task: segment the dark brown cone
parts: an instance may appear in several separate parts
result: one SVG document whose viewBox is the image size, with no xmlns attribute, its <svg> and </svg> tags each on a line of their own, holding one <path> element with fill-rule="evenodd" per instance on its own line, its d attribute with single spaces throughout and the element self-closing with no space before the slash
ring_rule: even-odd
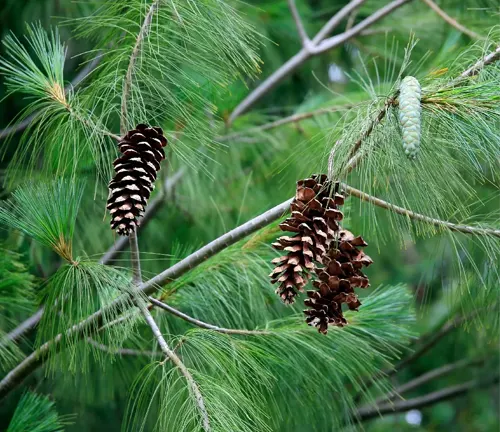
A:
<svg viewBox="0 0 500 432">
<path fill-rule="evenodd" d="M 108 186 L 110 190 L 107 203 L 107 207 L 111 215 L 111 228 L 116 230 L 119 235 L 128 235 L 135 230 L 138 224 L 138 220 L 143 214 L 152 190 L 157 176 L 157 172 L 160 168 L 160 162 L 166 157 L 163 149 L 167 144 L 167 140 L 164 136 L 161 128 L 149 127 L 144 124 L 138 124 L 135 129 L 128 132 L 118 145 L 122 156 L 115 160 L 113 164 L 116 173 Z"/>
<path fill-rule="evenodd" d="M 326 175 L 314 175 L 310 178 L 297 182 L 296 195 L 291 205 L 291 216 L 279 225 L 282 231 L 290 231 L 294 235 L 281 237 L 272 245 L 276 249 L 286 251 L 287 255 L 276 258 L 271 262 L 277 266 L 270 275 L 272 284 L 279 283 L 276 292 L 286 304 L 291 304 L 299 291 L 303 291 L 303 287 L 311 277 L 311 273 L 315 268 L 317 262 L 322 264 L 322 258 L 328 249 L 329 243 L 339 229 L 338 223 L 343 217 L 342 212 L 337 208 L 344 203 L 344 196 L 338 193 L 340 188 L 339 183 L 333 183 L 328 180 Z"/>
<path fill-rule="evenodd" d="M 342 304 L 347 304 L 348 308 L 356 311 L 361 304 L 354 291 L 354 287 L 365 288 L 369 286 L 369 281 L 362 271 L 362 267 L 369 266 L 372 262 L 371 258 L 358 248 L 367 246 L 366 242 L 360 237 L 356 237 L 350 232 L 344 229 L 338 233 L 338 239 L 331 241 L 329 250 L 323 259 L 324 267 L 315 269 L 317 279 L 312 283 L 316 290 L 306 292 L 309 298 L 304 302 L 308 309 L 303 312 L 307 315 L 306 321 L 309 325 L 317 327 L 319 332 L 326 334 L 328 329 L 328 325 L 341 326 L 348 324 L 342 312 Z"/>
</svg>

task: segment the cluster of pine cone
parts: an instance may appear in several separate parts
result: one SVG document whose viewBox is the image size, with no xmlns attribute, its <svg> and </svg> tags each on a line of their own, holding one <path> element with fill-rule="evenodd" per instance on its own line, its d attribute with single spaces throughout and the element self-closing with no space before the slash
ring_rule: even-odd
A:
<svg viewBox="0 0 500 432">
<path fill-rule="evenodd" d="M 111 215 L 111 228 L 116 230 L 117 234 L 126 236 L 135 231 L 138 224 L 138 220 L 143 214 L 151 192 L 154 188 L 154 182 L 157 177 L 157 172 L 160 168 L 160 162 L 166 157 L 163 148 L 168 144 L 161 128 L 148 126 L 140 123 L 136 128 L 128 132 L 120 141 L 118 145 L 122 156 L 115 160 L 113 164 L 116 174 L 109 184 L 109 195 L 107 203 L 107 207 Z"/>
<path fill-rule="evenodd" d="M 294 236 L 282 236 L 272 245 L 275 249 L 286 251 L 286 255 L 276 258 L 272 262 L 276 267 L 270 275 L 272 284 L 278 283 L 276 292 L 287 305 L 293 303 L 299 291 L 302 292 L 305 285 L 312 277 L 315 290 L 308 291 L 305 305 L 309 308 L 304 311 L 307 324 L 317 327 L 319 332 L 327 334 L 328 325 L 341 326 L 346 324 L 342 309 L 344 302 L 350 310 L 357 310 L 361 303 L 354 292 L 355 287 L 365 288 L 369 286 L 369 279 L 362 273 L 362 268 L 371 264 L 372 260 L 360 248 L 368 245 L 365 241 L 340 227 L 339 222 L 344 218 L 339 208 L 345 201 L 338 182 L 331 182 L 326 175 L 314 175 L 307 179 L 297 182 L 296 194 L 291 206 L 291 216 L 279 226 L 282 230 L 292 232 Z"/>
</svg>

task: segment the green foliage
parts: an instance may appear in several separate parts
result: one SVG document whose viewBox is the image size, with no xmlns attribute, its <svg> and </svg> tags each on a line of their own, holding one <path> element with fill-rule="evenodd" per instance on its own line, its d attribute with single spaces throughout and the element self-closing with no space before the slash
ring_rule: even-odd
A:
<svg viewBox="0 0 500 432">
<path fill-rule="evenodd" d="M 61 416 L 56 412 L 55 403 L 50 400 L 47 396 L 39 395 L 27 391 L 20 400 L 9 425 L 7 432 L 54 432 L 63 431 L 68 424 L 72 416 Z"/>
<path fill-rule="evenodd" d="M 114 347 L 120 347 L 122 343 L 134 329 L 134 320 L 123 321 L 118 325 L 108 325 L 117 318 L 121 307 L 129 308 L 133 306 L 133 294 L 129 277 L 118 270 L 112 267 L 89 261 L 78 261 L 73 264 L 67 264 L 61 267 L 48 281 L 43 291 L 42 303 L 46 305 L 44 313 L 37 336 L 37 346 L 42 346 L 45 342 L 53 339 L 60 334 L 60 343 L 64 348 L 64 354 L 60 356 L 54 356 L 49 368 L 53 370 L 61 367 L 70 372 L 88 372 L 90 355 L 97 361 L 103 360 L 104 354 L 96 344 L 106 344 L 112 351 Z M 96 325 L 84 327 L 82 337 L 66 331 L 78 324 L 87 317 L 107 306 L 111 306 L 104 315 L 102 321 Z M 94 343 L 88 343 L 87 338 L 92 336 Z M 106 331 L 100 331 L 102 327 L 106 327 Z"/>
<path fill-rule="evenodd" d="M 293 195 L 296 179 L 327 169 L 329 152 L 335 146 L 333 174 L 348 184 L 415 212 L 477 227 L 498 227 L 499 65 L 487 65 L 476 78 L 455 79 L 498 43 L 498 31 L 489 27 L 499 20 L 488 8 L 496 7 L 495 0 L 437 2 L 451 17 L 489 39 L 469 46 L 470 39 L 450 26 L 422 2 L 410 2 L 337 49 L 308 60 L 227 131 L 222 122 L 258 82 L 251 82 L 261 65 L 255 50 L 263 60 L 263 76 L 268 76 L 300 50 L 300 41 L 286 2 L 257 1 L 251 5 L 215 0 L 105 1 L 86 4 L 85 16 L 72 20 L 80 6 L 59 2 L 67 27 L 46 32 L 37 24 L 29 27 L 25 39 L 6 35 L 0 68 L 8 96 L 1 107 L 10 119 L 10 100 L 25 98 L 28 106 L 15 120 L 41 112 L 18 144 L 15 138 L 3 149 L 11 180 L 24 184 L 30 174 L 33 185 L 23 185 L 10 201 L 0 205 L 0 219 L 12 235 L 20 230 L 63 255 L 69 263 L 61 266 L 57 256 L 44 253 L 42 271 L 33 252 L 28 271 L 45 278 L 40 299 L 46 311 L 35 336 L 28 334 L 17 347 L 0 348 L 1 363 L 10 369 L 35 344 L 41 354 L 48 347 L 48 376 L 34 375 L 38 388 L 54 397 L 61 412 L 72 412 L 78 406 L 79 422 L 67 430 L 150 430 L 197 431 L 201 414 L 184 375 L 160 354 L 157 343 L 136 307 L 128 273 L 119 267 L 104 266 L 77 255 L 98 257 L 117 239 L 102 221 L 106 191 L 102 180 L 110 178 L 118 129 L 144 122 L 161 126 L 169 137 L 168 167 L 160 172 L 170 176 L 182 167 L 184 175 L 151 221 L 140 228 L 139 239 L 144 278 L 153 276 L 222 234 Z M 163 311 L 152 310 L 164 337 L 188 368 L 204 397 L 213 430 L 299 432 L 307 430 L 410 430 L 402 415 L 389 415 L 362 426 L 353 424 L 353 411 L 430 370 L 463 359 L 491 359 L 436 380 L 401 397 L 416 397 L 464 382 L 464 375 L 497 375 L 499 248 L 498 238 L 463 234 L 422 223 L 350 197 L 345 208 L 344 226 L 368 240 L 367 252 L 376 262 L 367 270 L 373 287 L 361 293 L 360 312 L 345 312 L 350 325 L 320 335 L 303 323 L 302 298 L 288 309 L 281 304 L 267 278 L 274 252 L 267 246 L 278 233 L 277 222 L 215 255 L 162 288 L 159 293 L 167 303 L 202 321 L 227 328 L 265 330 L 270 334 L 238 337 L 192 328 L 191 324 Z M 458 400 L 422 410 L 424 422 L 417 430 L 448 429 L 459 432 L 496 426 L 496 410 L 483 401 L 495 399 L 484 387 Z M 406 75 L 415 75 L 422 85 L 422 148 L 416 162 L 407 161 L 402 150 L 397 88 Z M 0 327 L 5 333 L 34 306 L 26 293 L 34 288 L 27 269 L 11 265 L 21 259 L 9 253 L 0 260 L 0 274 L 7 274 L 7 295 L 0 299 L 0 308 L 14 314 Z M 433 335 L 457 317 L 469 318 L 420 358 L 389 377 L 382 375 L 419 346 L 409 343 L 413 335 Z M 296 2 L 310 37 L 347 2 Z M 355 171 L 347 173 L 350 151 L 392 95 L 396 100 L 360 147 L 362 157 Z M 77 89 L 67 85 L 77 61 L 84 64 L 98 55 L 101 62 Z M 100 322 L 84 327 L 78 337 L 65 331 L 103 307 L 109 308 Z M 388 2 L 377 0 L 364 3 L 351 18 L 355 25 Z M 308 117 L 276 125 L 265 124 L 299 112 Z M 340 69 L 347 78 L 343 83 L 329 80 L 330 67 Z M 41 182 L 55 173 L 72 180 L 50 183 Z M 129 267 L 127 251 L 113 263 Z M 345 29 L 346 19 L 333 30 L 332 37 Z M 0 407 L 2 419 L 10 417 L 8 405 Z M 27 257 L 26 241 L 15 246 Z M 75 177 L 93 185 L 84 190 Z M 44 0 L 47 11 L 60 7 Z"/>
<path fill-rule="evenodd" d="M 33 275 L 28 272 L 20 254 L 1 248 L 0 253 L 0 350 L 0 362 L 2 370 L 13 365 L 14 363 L 22 358 L 22 353 L 16 344 L 5 338 L 5 333 L 15 327 L 19 319 L 27 313 L 33 312 L 35 308 L 34 279 Z"/>
<path fill-rule="evenodd" d="M 27 184 L 14 191 L 12 199 L 2 202 L 0 206 L 0 222 L 13 228 L 18 229 L 42 244 L 52 249 L 68 262 L 73 262 L 72 241 L 77 213 L 84 189 L 84 184 L 80 181 L 75 181 L 59 179 L 49 183 Z"/>
<path fill-rule="evenodd" d="M 0 73 L 5 76 L 8 94 L 19 93 L 29 96 L 33 100 L 18 116 L 19 123 L 34 113 L 36 117 L 25 132 L 10 167 L 13 177 L 22 169 L 26 169 L 30 175 L 40 161 L 42 153 L 45 169 L 48 173 L 75 175 L 78 166 L 82 163 L 89 166 L 89 161 L 93 161 L 99 174 L 107 177 L 111 170 L 109 166 L 114 152 L 110 150 L 105 140 L 102 129 L 93 117 L 91 112 L 86 112 L 81 106 L 77 96 L 71 87 L 66 90 L 63 75 L 66 52 L 67 48 L 62 44 L 57 29 L 48 33 L 39 25 L 27 26 L 26 42 L 27 47 L 13 35 L 7 36 L 4 41 L 7 54 L 0 61 Z"/>
<path fill-rule="evenodd" d="M 232 6 L 219 0 L 207 0 L 202 2 L 186 1 L 179 2 L 155 1 L 150 5 L 138 0 L 133 0 L 125 5 L 119 1 L 108 1 L 96 13 L 77 21 L 76 31 L 80 36 L 93 38 L 97 50 L 103 50 L 101 64 L 93 74 L 93 81 L 82 92 L 82 103 L 98 115 L 103 123 L 115 125 L 122 108 L 127 107 L 122 131 L 146 120 L 149 124 L 161 124 L 175 140 L 171 140 L 172 147 L 187 164 L 198 166 L 202 156 L 193 152 L 203 146 L 213 146 L 212 135 L 207 119 L 215 109 L 213 99 L 222 93 L 227 94 L 227 86 L 236 79 L 255 74 L 259 68 L 259 60 L 254 51 L 256 47 L 254 31 L 237 13 Z M 141 30 L 147 18 L 150 25 Z"/>
<path fill-rule="evenodd" d="M 348 313 L 350 325 L 345 328 L 333 328 L 326 337 L 304 327 L 300 314 L 266 323 L 268 335 L 245 337 L 230 336 L 205 330 L 190 330 L 178 340 L 178 354 L 190 369 L 201 389 L 214 430 L 226 431 L 269 430 L 297 431 L 310 422 L 324 428 L 337 428 L 350 421 L 350 413 L 354 408 L 354 395 L 358 392 L 365 392 L 363 379 L 399 357 L 401 349 L 411 336 L 410 327 L 413 321 L 411 310 L 412 297 L 403 286 L 381 288 L 372 292 L 366 299 L 359 313 Z M 184 378 L 168 364 L 151 364 L 138 376 L 131 397 L 128 415 L 128 430 L 198 430 L 200 421 L 194 398 L 187 404 L 188 392 Z M 181 297 L 195 301 L 207 311 L 205 315 L 237 315 L 233 309 L 249 299 L 233 296 L 220 303 L 219 285 L 224 290 L 225 281 L 212 286 L 212 301 L 206 302 L 204 297 L 195 298 L 187 293 Z M 265 308 L 266 301 L 252 297 L 252 310 L 259 311 Z M 297 402 L 301 407 L 300 417 L 293 412 Z M 192 291 L 199 292 L 200 286 L 195 286 Z M 222 273 L 218 273 L 220 279 L 225 279 Z M 383 387 L 377 391 L 388 390 Z"/>
<path fill-rule="evenodd" d="M 0 314 L 1 320 L 0 328 L 5 328 L 5 324 L 12 320 L 19 312 L 31 312 L 33 308 L 35 298 L 33 290 L 35 281 L 33 275 L 29 273 L 22 259 L 21 255 L 7 249 L 1 248 L 0 261 Z"/>
</svg>

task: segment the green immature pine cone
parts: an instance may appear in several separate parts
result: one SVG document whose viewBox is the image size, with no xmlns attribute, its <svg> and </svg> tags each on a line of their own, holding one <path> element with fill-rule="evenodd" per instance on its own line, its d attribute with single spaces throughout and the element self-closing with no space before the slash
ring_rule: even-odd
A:
<svg viewBox="0 0 500 432">
<path fill-rule="evenodd" d="M 402 128 L 403 142 L 403 148 L 409 159 L 415 159 L 419 152 L 421 136 L 421 86 L 417 79 L 408 75 L 402 81 L 400 86 L 399 105 L 399 120 Z"/>
</svg>

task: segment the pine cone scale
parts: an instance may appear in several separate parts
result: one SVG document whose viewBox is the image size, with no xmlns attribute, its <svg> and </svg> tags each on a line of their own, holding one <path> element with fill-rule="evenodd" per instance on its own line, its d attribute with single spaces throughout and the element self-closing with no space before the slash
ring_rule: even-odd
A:
<svg viewBox="0 0 500 432">
<path fill-rule="evenodd" d="M 288 252 L 285 258 L 275 259 L 271 262 L 276 265 L 276 269 L 271 273 L 272 283 L 281 282 L 276 291 L 285 303 L 292 303 L 297 293 L 302 291 L 307 282 L 311 279 L 316 263 L 322 263 L 323 256 L 326 252 L 330 241 L 333 237 L 334 232 L 331 227 L 337 225 L 335 221 L 330 221 L 326 211 L 336 209 L 335 199 L 330 199 L 330 193 L 338 195 L 339 184 L 330 182 L 325 175 L 311 177 L 297 182 L 295 198 L 291 204 L 291 216 L 279 225 L 281 230 L 296 234 L 292 236 L 283 236 L 279 238 L 272 244 L 275 249 Z M 285 261 L 289 265 L 286 269 L 283 265 Z M 335 213 L 336 218 L 340 218 L 339 214 Z M 281 275 L 278 279 L 275 275 Z"/>
<path fill-rule="evenodd" d="M 160 163 L 165 157 L 163 147 L 168 143 L 160 128 L 151 128 L 143 124 L 138 124 L 134 130 L 128 132 L 118 145 L 122 155 L 114 161 L 115 176 L 108 185 L 110 191 L 107 206 L 112 217 L 111 228 L 116 230 L 119 235 L 128 235 L 135 230 L 138 224 L 138 220 L 143 214 L 157 177 L 157 172 L 160 168 Z"/>
</svg>

